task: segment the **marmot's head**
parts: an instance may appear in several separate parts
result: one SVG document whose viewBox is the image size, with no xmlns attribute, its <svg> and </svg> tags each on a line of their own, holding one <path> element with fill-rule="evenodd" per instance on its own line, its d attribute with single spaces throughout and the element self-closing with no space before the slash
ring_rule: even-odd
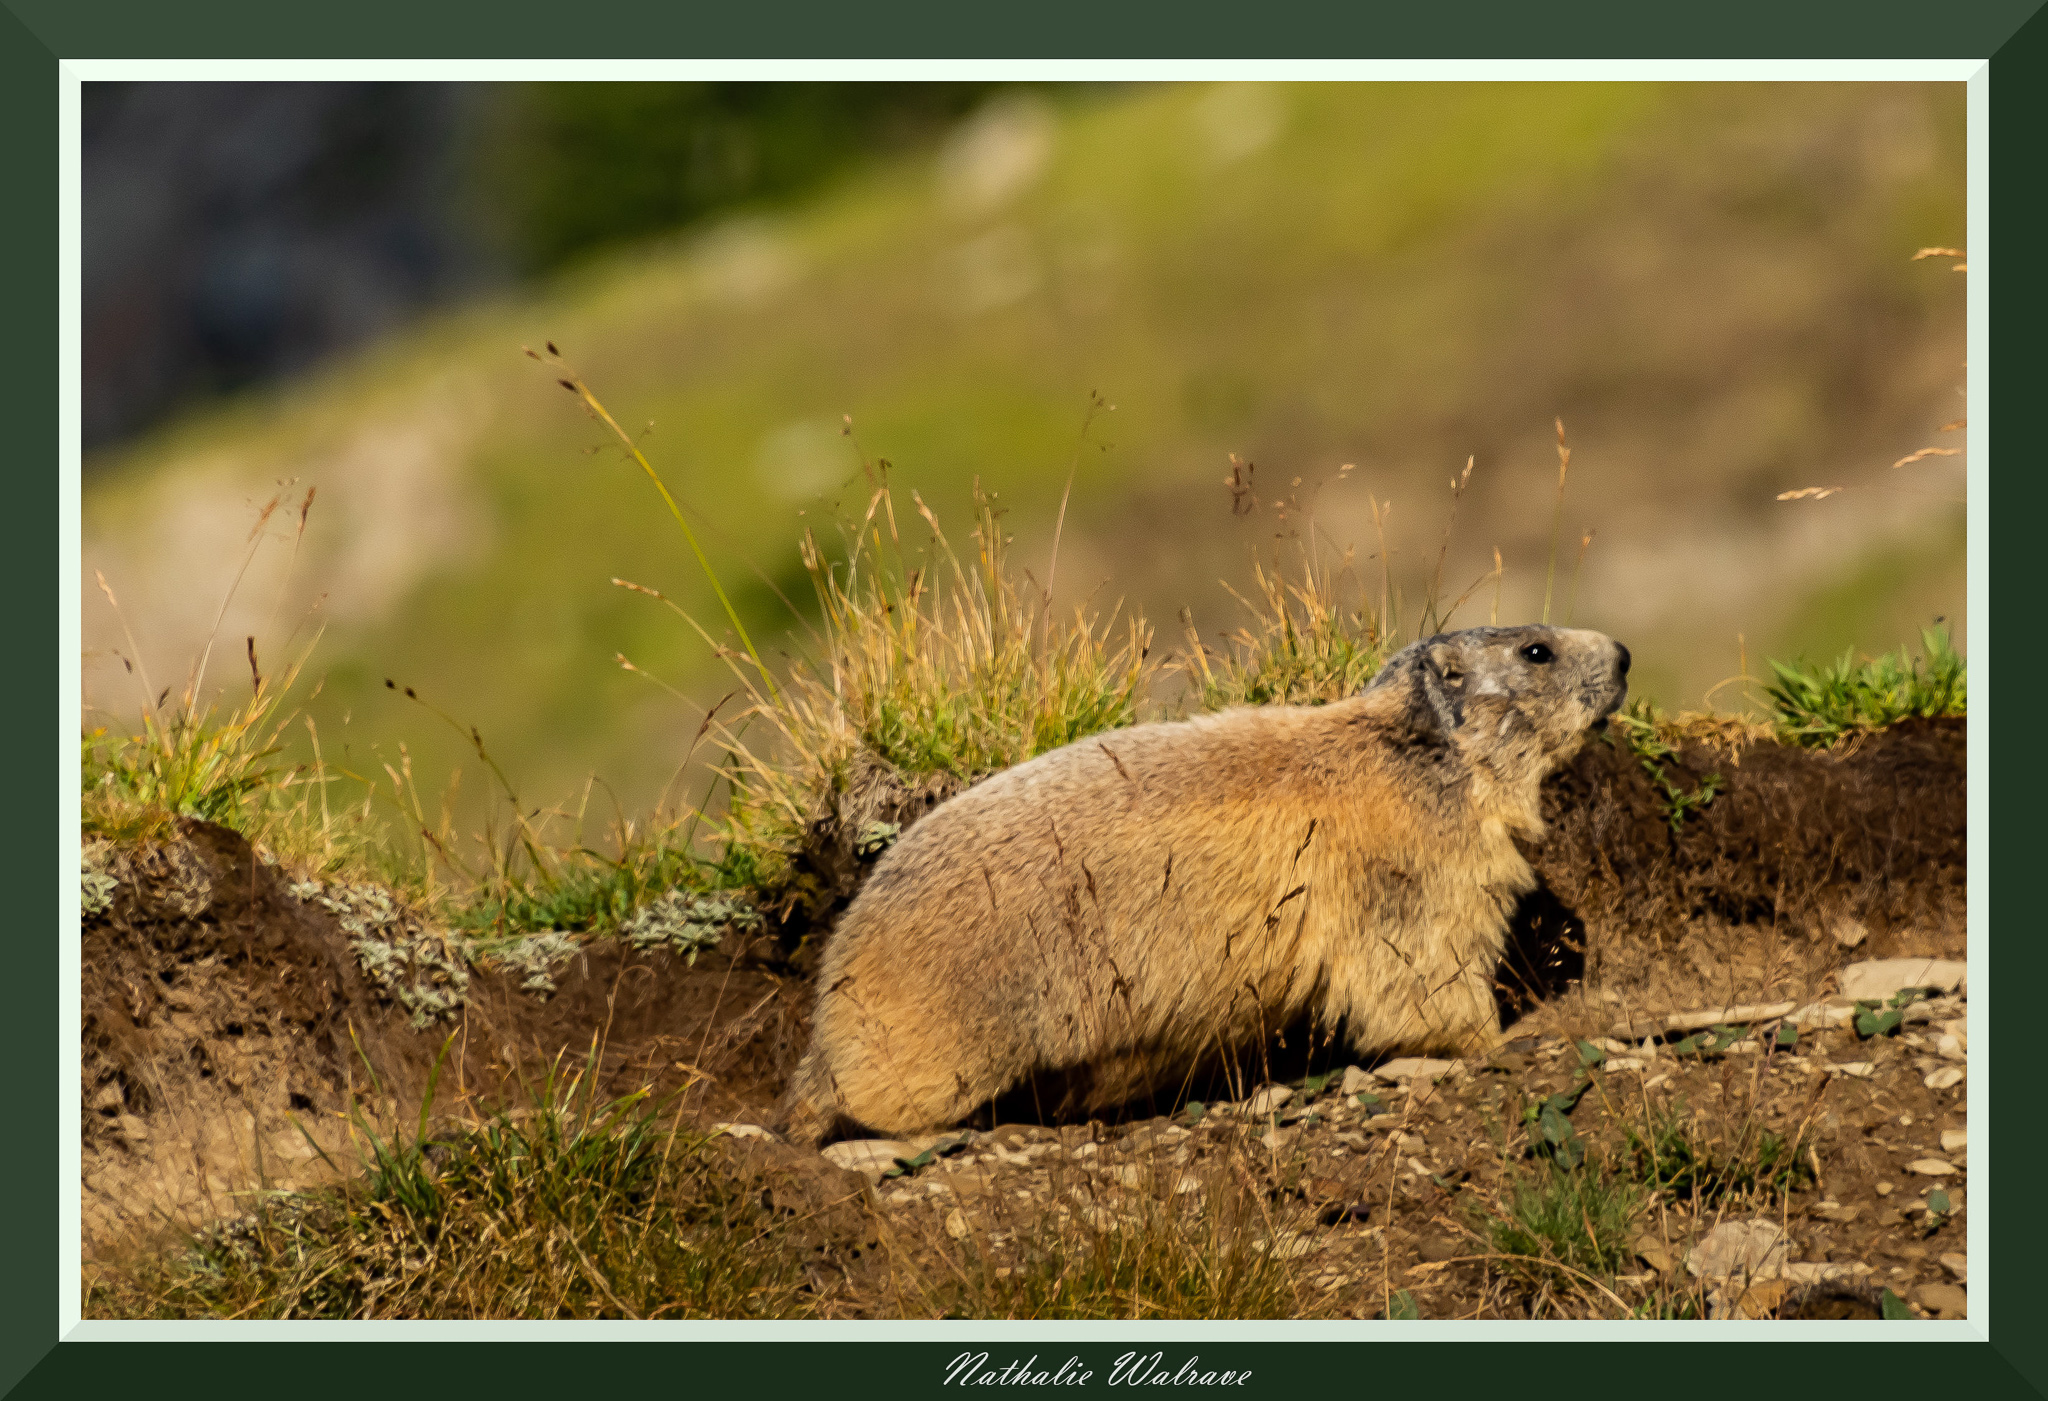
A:
<svg viewBox="0 0 2048 1401">
<path fill-rule="evenodd" d="M 1406 721 L 1422 738 L 1444 742 L 1498 782 L 1533 799 L 1535 784 L 1576 753 L 1586 736 L 1620 708 L 1625 698 L 1630 652 L 1608 636 L 1591 630 L 1529 626 L 1512 628 L 1477 628 L 1425 638 L 1392 657 L 1365 689 L 1369 692 L 1392 686 L 1406 687 Z"/>
</svg>

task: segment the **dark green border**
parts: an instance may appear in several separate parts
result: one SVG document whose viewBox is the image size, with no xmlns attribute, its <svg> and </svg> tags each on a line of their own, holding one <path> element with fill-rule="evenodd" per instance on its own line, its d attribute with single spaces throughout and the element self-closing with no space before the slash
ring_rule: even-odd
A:
<svg viewBox="0 0 2048 1401">
<path fill-rule="evenodd" d="M 0 381 L 9 432 L 13 545 L 0 558 L 19 656 L 52 656 L 64 581 L 55 576 L 55 538 L 42 532 L 56 505 L 56 57 L 577 57 L 723 56 L 1994 57 L 1991 148 L 1998 227 L 2007 234 L 1993 319 L 1998 444 L 2010 453 L 1993 516 L 1992 596 L 2026 603 L 2035 596 L 2044 486 L 2030 406 L 2048 377 L 2037 328 L 2048 324 L 2048 260 L 2033 251 L 2048 220 L 2043 133 L 2048 131 L 2048 18 L 2035 0 L 1940 6 L 1917 0 L 1797 4 L 1748 0 L 1681 11 L 1610 0 L 1563 9 L 1518 1 L 1376 8 L 1286 2 L 1257 9 L 1182 6 L 1167 25 L 1158 10 L 1056 1 L 994 14 L 955 4 L 903 5 L 884 15 L 846 4 L 625 3 L 444 5 L 365 0 L 318 11 L 255 0 L 194 5 L 151 0 L 0 0 L 0 169 L 13 213 L 0 224 Z M 257 1386 L 311 1397 L 380 1390 L 575 1394 L 590 1389 L 783 1395 L 853 1388 L 927 1394 L 966 1341 L 615 1348 L 600 1364 L 583 1348 L 423 1348 L 371 1343 L 54 1347 L 58 1177 L 50 1139 L 61 1081 L 54 999 L 57 942 L 35 932 L 55 927 L 56 840 L 39 802 L 9 807 L 10 1012 L 2 1018 L 12 1149 L 0 1164 L 0 1393 L 45 1396 Z M 1457 1352 L 1394 1346 L 1198 1342 L 1165 1348 L 1255 1373 L 1243 1394 L 1282 1395 L 1320 1387 L 1361 1393 L 1571 1395 L 1625 1388 L 1862 1389 L 1992 1398 L 2043 1395 L 2043 1197 L 2036 1184 L 2038 1097 L 2023 1071 L 1995 1080 L 2001 1185 L 1995 1262 L 1997 1344 L 1959 1348 L 1891 1347 L 1847 1357 L 1793 1344 L 1463 1344 Z M 2035 841 L 2039 760 L 2008 743 L 1991 809 L 2012 819 L 1987 835 L 1994 866 L 2025 872 Z M 2032 895 L 2008 879 L 1997 978 L 2002 989 L 2048 986 L 2048 954 Z M 0 693 L 20 728 L 65 744 L 67 716 L 51 716 L 34 685 L 18 682 Z M 1094 1362 L 1098 1380 L 1125 1345 L 1020 1343 L 1019 1353 Z M 1998 653 L 2003 695 L 2033 695 L 2037 650 L 2013 646 Z M 1979 666 L 1975 702 L 1988 715 L 1988 670 Z"/>
<path fill-rule="evenodd" d="M 1731 0 L 1685 7 L 1607 0 L 1562 5 L 1503 0 L 1432 5 L 1281 0 L 1251 10 L 1226 4 L 1105 5 L 1093 0 L 1043 0 L 1001 8 L 928 0 L 877 8 L 830 0 L 761 0 L 748 4 L 645 0 L 505 0 L 487 5 L 368 0 L 323 7 L 278 5 L 272 0 L 214 0 L 203 5 L 144 0 L 5 0 L 50 52 L 70 56 L 235 58 L 316 57 L 1203 57 L 1838 57 L 1981 57 L 1995 52 L 2038 7 L 2041 0 L 1979 0 L 1966 4 L 1905 0 L 1827 1 Z"/>
</svg>

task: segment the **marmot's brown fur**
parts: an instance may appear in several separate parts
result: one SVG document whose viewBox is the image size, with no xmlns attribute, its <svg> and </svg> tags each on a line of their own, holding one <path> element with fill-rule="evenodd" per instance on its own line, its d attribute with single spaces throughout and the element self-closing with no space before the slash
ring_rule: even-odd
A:
<svg viewBox="0 0 2048 1401">
<path fill-rule="evenodd" d="M 818 974 L 813 1037 L 782 1110 L 789 1135 L 807 1143 L 853 1127 L 899 1135 L 949 1126 L 1034 1074 L 1066 1072 L 1083 1109 L 1108 1108 L 1164 1084 L 1206 1054 L 1244 1044 L 1305 1012 L 1345 1024 L 1358 1052 L 1467 1050 L 1499 1033 L 1492 983 L 1513 909 L 1535 880 L 1512 838 L 1540 835 L 1538 785 L 1623 703 L 1628 650 L 1596 631 L 1529 627 L 1476 629 L 1431 637 L 1398 653 L 1360 694 L 1328 706 L 1243 708 L 1182 722 L 1150 724 L 1082 740 L 995 776 L 938 807 L 883 857 L 831 936 Z"/>
</svg>

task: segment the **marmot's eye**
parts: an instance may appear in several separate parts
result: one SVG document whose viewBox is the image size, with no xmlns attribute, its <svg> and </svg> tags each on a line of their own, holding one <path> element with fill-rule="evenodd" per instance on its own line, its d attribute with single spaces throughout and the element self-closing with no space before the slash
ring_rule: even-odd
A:
<svg viewBox="0 0 2048 1401">
<path fill-rule="evenodd" d="M 1533 664 L 1547 664 L 1553 660 L 1554 654 L 1545 643 L 1533 643 L 1519 649 L 1519 656 Z"/>
</svg>

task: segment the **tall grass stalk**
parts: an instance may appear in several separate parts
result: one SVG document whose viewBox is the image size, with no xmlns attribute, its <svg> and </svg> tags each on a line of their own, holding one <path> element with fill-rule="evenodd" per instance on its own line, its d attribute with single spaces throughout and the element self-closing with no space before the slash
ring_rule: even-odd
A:
<svg viewBox="0 0 2048 1401">
<path fill-rule="evenodd" d="M 1559 417 L 1555 421 L 1559 470 L 1554 508 L 1552 537 L 1547 567 L 1541 622 L 1546 625 L 1550 622 L 1556 556 L 1561 530 L 1562 507 L 1571 453 L 1566 441 L 1564 425 Z"/>
<path fill-rule="evenodd" d="M 586 384 L 564 361 L 553 343 L 548 342 L 546 361 L 563 373 L 558 383 L 580 398 L 591 413 L 614 434 L 653 484 L 678 525 L 728 619 L 754 665 L 757 682 L 772 696 L 778 692 L 776 682 L 752 641 L 681 509 L 660 475 L 632 437 L 626 433 Z M 536 360 L 543 358 L 528 347 L 525 353 Z"/>
</svg>

